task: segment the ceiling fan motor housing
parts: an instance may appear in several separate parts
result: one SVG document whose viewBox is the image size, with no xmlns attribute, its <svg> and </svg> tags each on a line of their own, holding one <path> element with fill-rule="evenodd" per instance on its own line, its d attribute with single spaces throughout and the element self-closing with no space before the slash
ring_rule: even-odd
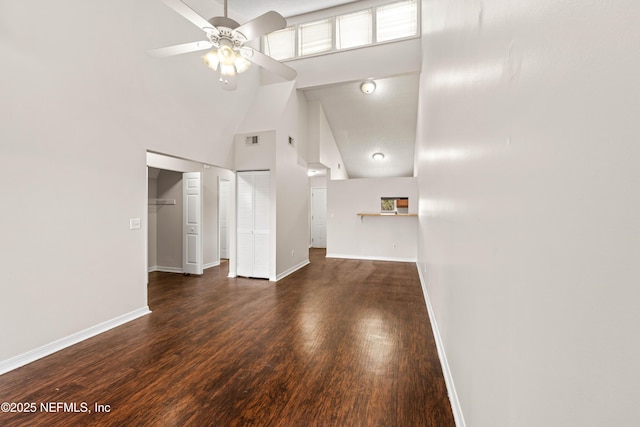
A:
<svg viewBox="0 0 640 427">
<path fill-rule="evenodd" d="M 239 23 L 232 19 L 231 18 L 219 16 L 220 17 L 214 17 L 208 20 L 209 23 L 214 27 L 220 29 L 220 27 L 222 27 L 227 28 L 232 30 L 238 27 Z"/>
<path fill-rule="evenodd" d="M 210 41 L 214 46 L 219 47 L 223 44 L 228 44 L 220 42 L 224 40 L 229 41 L 233 48 L 238 49 L 242 47 L 246 43 L 247 39 L 242 33 L 235 31 L 235 28 L 239 27 L 239 23 L 232 19 L 225 17 L 214 17 L 207 21 L 214 27 L 211 30 L 206 32 Z"/>
</svg>

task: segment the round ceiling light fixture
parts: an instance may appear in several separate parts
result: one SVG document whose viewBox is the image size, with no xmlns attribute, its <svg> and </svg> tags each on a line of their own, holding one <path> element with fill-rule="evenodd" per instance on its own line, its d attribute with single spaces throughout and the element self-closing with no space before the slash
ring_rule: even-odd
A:
<svg viewBox="0 0 640 427">
<path fill-rule="evenodd" d="M 374 92 L 376 88 L 376 83 L 372 80 L 368 80 L 361 83 L 360 88 L 361 91 L 366 94 L 370 94 Z"/>
<path fill-rule="evenodd" d="M 380 152 L 377 152 L 373 154 L 372 157 L 374 160 L 379 161 L 383 160 L 385 157 L 385 155 L 384 154 Z"/>
</svg>

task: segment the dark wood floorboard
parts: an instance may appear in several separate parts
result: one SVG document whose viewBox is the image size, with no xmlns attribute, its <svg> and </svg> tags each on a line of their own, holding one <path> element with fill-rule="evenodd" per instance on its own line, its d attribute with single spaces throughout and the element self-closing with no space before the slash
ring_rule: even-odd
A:
<svg viewBox="0 0 640 427">
<path fill-rule="evenodd" d="M 276 283 L 242 278 L 228 279 L 226 264 L 207 270 L 201 277 L 164 273 L 151 273 L 148 302 L 153 313 L 1 376 L 0 402 L 37 403 L 36 413 L 0 413 L 1 426 L 187 426 L 455 426 L 415 265 L 406 263 L 326 259 L 324 250 L 310 250 L 311 265 Z M 42 412 L 39 404 L 48 402 L 76 403 L 79 411 L 84 401 L 93 412 Z M 109 405 L 109 412 L 95 413 L 94 403 Z"/>
</svg>

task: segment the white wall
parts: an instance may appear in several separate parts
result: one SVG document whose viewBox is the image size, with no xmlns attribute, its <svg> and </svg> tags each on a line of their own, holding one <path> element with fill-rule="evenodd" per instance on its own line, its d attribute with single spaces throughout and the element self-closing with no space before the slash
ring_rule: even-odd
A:
<svg viewBox="0 0 640 427">
<path fill-rule="evenodd" d="M 322 105 L 317 101 L 311 101 L 307 103 L 307 115 L 308 125 L 307 129 L 308 145 L 308 154 L 307 159 L 309 163 L 320 164 L 329 169 L 331 179 L 348 179 L 348 175 L 342 157 L 323 109 Z"/>
<path fill-rule="evenodd" d="M 276 274 L 279 279 L 309 263 L 307 237 L 309 226 L 308 172 L 304 154 L 299 152 L 300 148 L 305 146 L 306 134 L 299 133 L 306 131 L 306 126 L 301 124 L 306 122 L 306 98 L 292 87 L 289 96 L 288 101 L 278 127 L 276 145 L 277 154 L 276 161 L 275 177 L 277 184 L 277 198 L 276 202 L 277 220 L 276 228 L 277 234 L 277 247 Z M 289 145 L 289 137 L 294 138 L 294 145 Z"/>
<path fill-rule="evenodd" d="M 395 261 L 415 262 L 417 254 L 417 217 L 396 216 L 362 217 L 357 213 L 381 213 L 381 197 L 409 197 L 409 213 L 416 214 L 418 210 L 418 204 L 416 179 L 412 177 L 401 178 L 383 178 L 336 180 L 329 180 L 327 190 L 327 257 L 386 260 Z"/>
<path fill-rule="evenodd" d="M 306 237 L 308 233 L 308 181 L 305 157 L 307 149 L 306 135 L 300 133 L 306 131 L 306 112 L 306 99 L 295 90 L 293 82 L 286 82 L 260 87 L 253 108 L 246 117 L 240 129 L 244 132 L 236 136 L 235 159 L 235 170 L 271 170 L 272 198 L 272 269 L 269 279 L 277 280 L 308 263 L 308 243 Z M 245 137 L 257 134 L 260 142 L 256 145 L 246 145 Z M 289 136 L 295 140 L 294 146 L 289 146 Z"/>
<path fill-rule="evenodd" d="M 0 324 L 13 326 L 0 331 L 0 373 L 6 360 L 130 313 L 143 313 L 147 307 L 146 266 L 147 225 L 145 220 L 140 230 L 129 230 L 129 218 L 147 218 L 146 150 L 151 150 L 229 168 L 233 162 L 232 140 L 237 128 L 252 103 L 259 77 L 259 70 L 250 70 L 241 77 L 237 92 L 223 92 L 196 54 L 160 60 L 147 56 L 146 49 L 200 39 L 201 31 L 156 0 L 95 2 L 68 0 L 62 8 L 58 3 L 41 0 L 7 0 L 0 3 L 0 54 L 4 64 L 0 84 L 0 113 L 4 119 L 0 131 L 0 192 L 11 209 L 2 210 L 0 225 L 0 251 L 4 263 L 0 273 Z M 222 7 L 214 2 L 193 2 L 214 9 L 218 15 Z"/>
<path fill-rule="evenodd" d="M 640 53 L 638 49 L 640 5 L 637 1 L 543 1 L 455 0 L 447 2 L 424 0 L 424 63 L 421 83 L 417 159 L 420 200 L 419 267 L 424 277 L 462 412 L 468 426 L 635 426 L 640 418 L 640 379 L 638 334 L 640 290 L 640 191 L 639 98 Z"/>
</svg>

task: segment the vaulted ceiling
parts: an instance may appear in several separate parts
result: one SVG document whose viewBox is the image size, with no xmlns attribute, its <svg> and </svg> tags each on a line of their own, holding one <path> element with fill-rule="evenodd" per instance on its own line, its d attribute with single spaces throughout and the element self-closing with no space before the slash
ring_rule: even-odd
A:
<svg viewBox="0 0 640 427">
<path fill-rule="evenodd" d="M 419 74 L 415 72 L 392 75 L 378 75 L 376 70 L 371 70 L 371 75 L 376 77 L 377 89 L 373 94 L 365 95 L 359 89 L 361 81 L 345 81 L 328 85 L 303 89 L 307 100 L 320 102 L 323 108 L 339 149 L 343 157 L 344 165 L 351 178 L 359 178 L 393 176 L 413 176 L 415 136 L 417 116 Z M 342 0 L 318 0 L 310 1 L 288 0 L 228 0 L 229 10 L 251 19 L 270 10 L 275 10 L 286 17 L 293 16 L 355 2 Z M 374 161 L 371 155 L 376 152 L 382 152 L 385 156 L 384 161 Z M 222 4 L 224 0 L 215 0 Z"/>
</svg>

